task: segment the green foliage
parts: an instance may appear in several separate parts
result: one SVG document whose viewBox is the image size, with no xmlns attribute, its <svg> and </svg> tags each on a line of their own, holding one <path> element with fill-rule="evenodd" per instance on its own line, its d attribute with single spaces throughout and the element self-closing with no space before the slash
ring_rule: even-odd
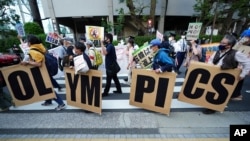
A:
<svg viewBox="0 0 250 141">
<path fill-rule="evenodd" d="M 124 25 L 125 17 L 124 10 L 125 9 L 121 8 L 118 13 L 119 14 L 116 22 L 114 25 L 114 27 L 116 35 L 120 35 L 122 32 Z"/>
<path fill-rule="evenodd" d="M 117 46 L 119 42 L 119 41 L 116 40 L 111 43 L 115 46 Z"/>
<path fill-rule="evenodd" d="M 18 24 L 20 16 L 16 14 L 16 13 L 15 9 L 11 8 L 11 6 L 14 6 L 14 0 L 0 0 L 0 38 L 8 38 L 9 36 L 10 27 L 11 25 L 14 26 L 17 22 Z"/>
<path fill-rule="evenodd" d="M 135 42 L 138 46 L 142 46 L 145 42 L 150 42 L 151 40 L 156 38 L 156 36 L 154 35 L 150 35 L 152 36 L 136 36 L 135 38 Z"/>
<path fill-rule="evenodd" d="M 112 24 L 109 20 L 109 22 L 107 22 L 103 19 L 102 18 L 101 25 L 103 27 L 104 27 L 105 32 L 111 32 L 112 30 Z"/>
<path fill-rule="evenodd" d="M 26 34 L 34 34 L 35 35 L 44 34 L 44 31 L 43 30 L 37 23 L 33 22 L 28 22 L 24 24 L 24 29 Z"/>
</svg>

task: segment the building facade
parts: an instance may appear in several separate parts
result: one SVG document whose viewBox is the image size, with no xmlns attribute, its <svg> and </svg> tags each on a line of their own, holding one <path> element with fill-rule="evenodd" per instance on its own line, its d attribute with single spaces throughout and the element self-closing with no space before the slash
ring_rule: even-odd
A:
<svg viewBox="0 0 250 141">
<path fill-rule="evenodd" d="M 115 23 L 116 19 L 119 15 L 119 9 L 123 8 L 125 15 L 125 23 L 124 30 L 126 31 L 123 35 L 125 36 L 131 34 L 137 34 L 134 30 L 129 28 L 126 24 L 130 16 L 128 7 L 126 5 L 125 0 L 42 0 L 43 9 L 45 18 L 50 18 L 53 24 L 54 31 L 58 31 L 58 24 L 66 26 L 70 28 L 74 33 L 76 37 L 80 36 L 85 33 L 85 25 L 92 25 L 101 26 L 102 20 L 106 20 L 112 23 Z M 155 14 L 155 23 L 154 28 L 159 31 L 163 32 L 167 30 L 186 30 L 188 26 L 188 23 L 195 20 L 193 7 L 197 0 L 157 0 Z M 144 7 L 141 15 L 149 15 L 150 11 L 150 0 L 135 0 L 134 3 L 135 7 Z"/>
</svg>

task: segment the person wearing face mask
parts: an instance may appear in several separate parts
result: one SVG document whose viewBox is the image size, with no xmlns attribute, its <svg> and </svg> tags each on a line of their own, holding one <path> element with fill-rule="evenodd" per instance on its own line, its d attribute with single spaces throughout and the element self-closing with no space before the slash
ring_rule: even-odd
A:
<svg viewBox="0 0 250 141">
<path fill-rule="evenodd" d="M 179 70 L 183 62 L 187 52 L 188 48 L 187 42 L 185 38 L 185 31 L 182 36 L 181 34 L 181 40 L 180 38 L 176 44 L 175 44 L 176 60 L 176 69 L 177 73 L 180 73 Z"/>
<path fill-rule="evenodd" d="M 122 91 L 120 83 L 116 72 L 112 73 L 108 73 L 111 71 L 107 69 L 109 69 L 114 64 L 118 62 L 116 62 L 117 60 L 116 51 L 114 45 L 112 44 L 113 40 L 113 35 L 109 33 L 106 33 L 104 37 L 104 41 L 101 42 L 101 46 L 103 55 L 105 55 L 105 59 L 106 77 L 106 85 L 102 94 L 103 98 L 104 96 L 108 96 L 111 85 L 112 78 L 114 80 L 116 87 L 116 91 L 113 91 L 113 93 L 118 94 L 122 94 Z"/>
<path fill-rule="evenodd" d="M 161 42 L 159 39 L 155 39 L 151 40 L 150 44 L 150 48 L 153 54 L 154 54 L 152 68 L 156 73 L 168 72 L 172 72 L 172 71 L 174 67 L 174 62 L 172 58 L 168 55 L 168 50 L 164 48 L 160 48 Z"/>
<path fill-rule="evenodd" d="M 209 58 L 208 63 L 213 64 L 219 66 L 223 70 L 233 69 L 237 68 L 239 64 L 242 66 L 240 75 L 239 75 L 238 79 L 239 81 L 231 97 L 231 100 L 242 100 L 242 98 L 241 91 L 245 76 L 249 74 L 250 66 L 250 60 L 247 55 L 246 55 L 240 51 L 238 51 L 231 48 L 236 44 L 236 38 L 232 35 L 228 34 L 224 36 L 224 37 L 221 41 L 219 47 L 218 45 L 219 50 L 212 54 L 213 55 Z M 205 114 L 211 114 L 215 113 L 215 111 L 210 109 L 207 109 L 202 112 Z"/>
<path fill-rule="evenodd" d="M 128 63 L 127 67 L 128 73 L 128 77 L 127 84 L 129 85 L 131 84 L 132 70 L 133 69 L 136 67 L 136 64 L 134 60 L 133 53 L 135 51 L 134 46 L 134 41 L 133 39 L 129 39 L 127 44 L 128 50 Z"/>
</svg>

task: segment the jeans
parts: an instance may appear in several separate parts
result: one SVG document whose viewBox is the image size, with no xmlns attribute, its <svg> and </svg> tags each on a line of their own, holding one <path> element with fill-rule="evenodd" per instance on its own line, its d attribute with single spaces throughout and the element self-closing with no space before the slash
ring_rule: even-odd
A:
<svg viewBox="0 0 250 141">
<path fill-rule="evenodd" d="M 58 105 L 60 105 L 64 104 L 63 100 L 61 98 L 57 93 L 55 90 L 55 92 L 56 98 L 52 99 L 58 103 Z M 60 87 L 58 83 L 56 81 L 52 76 L 50 76 L 51 82 L 53 86 L 53 87 L 57 87 L 57 85 Z M 50 99 L 45 101 L 47 103 L 52 103 L 52 100 Z"/>
</svg>

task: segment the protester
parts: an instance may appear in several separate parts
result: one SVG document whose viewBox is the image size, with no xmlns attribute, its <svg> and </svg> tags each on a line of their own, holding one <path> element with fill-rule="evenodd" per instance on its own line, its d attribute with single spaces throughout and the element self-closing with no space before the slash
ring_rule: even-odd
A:
<svg viewBox="0 0 250 141">
<path fill-rule="evenodd" d="M 170 44 L 168 38 L 169 37 L 165 35 L 164 37 L 163 35 L 163 39 L 161 43 L 160 48 L 170 49 L 169 48 Z"/>
<path fill-rule="evenodd" d="M 172 58 L 168 55 L 168 50 L 164 48 L 161 48 L 160 50 L 161 41 L 158 39 L 155 39 L 151 40 L 150 44 L 150 48 L 154 54 L 152 68 L 156 73 L 168 72 L 172 72 L 172 71 L 174 67 L 174 62 Z"/>
<path fill-rule="evenodd" d="M 59 49 L 57 50 L 58 56 L 58 66 L 61 71 L 63 71 L 63 66 L 64 68 L 63 64 L 63 61 L 64 57 L 68 56 L 67 55 L 67 49 L 64 45 L 64 39 L 60 39 L 59 42 L 59 46 L 57 48 Z"/>
<path fill-rule="evenodd" d="M 41 53 L 46 53 L 46 49 L 45 48 L 42 44 L 40 40 L 36 36 L 32 35 L 28 35 L 27 38 L 28 45 L 30 48 L 29 54 L 30 56 L 29 61 L 22 61 L 21 64 L 24 65 L 31 65 L 37 67 L 41 67 L 43 63 L 41 63 L 45 60 L 45 56 Z M 58 104 L 59 105 L 55 108 L 57 111 L 66 108 L 66 106 L 63 101 L 55 91 L 56 98 L 52 99 L 55 100 Z M 41 105 L 46 106 L 53 104 L 51 103 L 46 103 L 46 101 Z M 50 75 L 49 74 L 52 83 L 54 83 L 55 79 Z"/>
<path fill-rule="evenodd" d="M 112 79 L 114 80 L 116 87 L 116 91 L 113 91 L 113 93 L 117 94 L 121 94 L 122 92 L 121 86 L 116 72 L 113 74 L 108 73 L 108 69 L 117 61 L 116 51 L 113 44 L 112 45 L 113 39 L 113 35 L 109 33 L 105 34 L 105 37 L 103 42 L 101 42 L 102 51 L 105 56 L 105 60 L 106 76 L 106 85 L 103 93 L 102 96 L 108 96 L 108 95 L 110 88 Z"/>
<path fill-rule="evenodd" d="M 234 99 L 242 100 L 242 96 L 240 92 L 244 81 L 244 77 L 249 74 L 250 66 L 250 61 L 248 57 L 240 51 L 238 51 L 231 48 L 236 44 L 236 38 L 232 35 L 227 34 L 224 37 L 221 41 L 219 47 L 218 45 L 219 50 L 217 51 L 209 58 L 208 63 L 216 65 L 221 67 L 222 70 L 233 69 L 237 68 L 239 64 L 242 66 L 240 75 L 238 78 L 239 81 L 231 97 L 232 101 Z M 205 114 L 211 114 L 215 113 L 215 111 L 210 109 L 207 109 L 202 112 Z"/>
<path fill-rule="evenodd" d="M 66 49 L 67 56 L 64 57 L 63 62 L 63 67 L 68 67 L 73 65 L 73 55 L 74 57 L 73 48 L 74 50 L 73 43 L 73 39 L 66 37 L 65 37 L 63 41 L 63 46 L 67 48 Z"/>
<path fill-rule="evenodd" d="M 136 66 L 136 64 L 134 60 L 133 53 L 135 51 L 134 46 L 134 41 L 133 39 L 129 39 L 127 44 L 128 50 L 128 64 L 127 68 L 128 72 L 128 77 L 127 84 L 129 85 L 131 84 L 132 72 L 132 68 L 133 70 Z"/>
<path fill-rule="evenodd" d="M 93 42 L 91 40 L 87 40 L 86 43 L 87 48 L 89 51 L 88 50 L 88 55 L 90 59 L 92 66 L 93 69 L 98 70 L 98 67 L 100 66 L 96 65 L 95 59 L 96 61 L 96 57 L 95 48 Z"/>
<path fill-rule="evenodd" d="M 25 39 L 24 41 L 21 36 L 18 35 L 17 37 L 19 40 L 21 44 L 19 45 L 23 48 L 23 52 L 24 56 L 23 54 L 24 58 L 23 56 L 23 61 L 28 61 L 29 59 L 29 48 L 27 43 Z"/>
<path fill-rule="evenodd" d="M 183 62 L 185 57 L 186 57 L 187 49 L 188 49 L 187 42 L 185 38 L 185 34 L 184 32 L 181 36 L 181 40 L 180 38 L 175 45 L 176 45 L 175 49 L 176 55 L 176 69 L 177 73 L 181 73 L 180 72 L 179 70 Z"/>
<path fill-rule="evenodd" d="M 193 41 L 188 41 L 187 44 L 189 46 L 187 52 L 186 58 L 184 63 L 183 66 L 187 68 L 185 74 L 186 76 L 187 71 L 191 61 L 199 61 L 202 56 L 202 49 L 200 45 L 198 45 L 196 41 L 192 40 Z"/>
<path fill-rule="evenodd" d="M 91 61 L 88 55 L 85 53 L 86 47 L 82 42 L 76 42 L 74 46 L 74 57 L 75 57 L 79 55 L 83 55 L 83 57 L 87 64 L 89 69 L 92 69 L 92 66 Z M 69 67 L 72 68 L 73 68 L 74 64 L 73 64 Z"/>
</svg>

